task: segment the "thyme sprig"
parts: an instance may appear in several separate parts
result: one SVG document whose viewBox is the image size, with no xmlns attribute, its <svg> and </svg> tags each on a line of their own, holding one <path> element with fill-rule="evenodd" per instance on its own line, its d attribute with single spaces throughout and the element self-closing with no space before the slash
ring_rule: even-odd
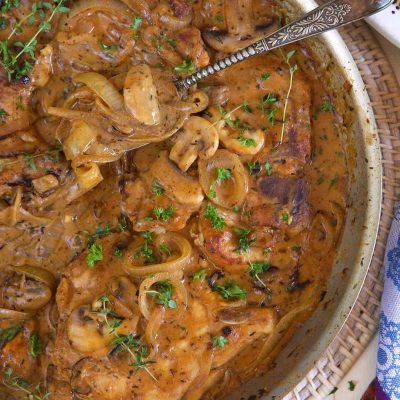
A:
<svg viewBox="0 0 400 400">
<path fill-rule="evenodd" d="M 8 75 L 10 81 L 13 77 L 18 79 L 29 74 L 33 67 L 33 62 L 35 59 L 35 54 L 38 36 L 43 32 L 49 32 L 51 29 L 51 23 L 56 14 L 69 12 L 69 8 L 65 7 L 65 0 L 53 0 L 53 3 L 41 1 L 33 3 L 31 7 L 31 11 L 16 23 L 5 41 L 0 41 L 0 65 L 4 68 Z M 42 21 L 39 25 L 35 34 L 26 42 L 17 41 L 10 45 L 11 39 L 18 33 L 22 32 L 22 28 L 25 23 L 32 25 L 38 16 Z M 17 8 L 21 5 L 19 1 L 15 0 L 5 8 L 6 11 L 13 7 Z M 24 59 L 23 63 L 19 63 L 19 59 L 26 54 L 29 56 L 29 61 Z M 47 9 L 51 14 L 45 19 Z"/>
<path fill-rule="evenodd" d="M 48 393 L 43 393 L 40 383 L 34 386 L 19 376 L 15 375 L 12 368 L 7 367 L 4 373 L 3 378 L 3 382 L 5 386 L 22 391 L 26 394 L 26 398 L 30 400 L 48 400 L 51 394 L 47 392 Z"/>
<path fill-rule="evenodd" d="M 281 145 L 283 142 L 285 132 L 287 115 L 289 100 L 293 86 L 295 72 L 299 69 L 297 64 L 292 65 L 291 63 L 291 59 L 294 55 L 295 54 L 295 50 L 289 51 L 285 57 L 281 49 L 280 50 L 281 54 L 289 68 L 290 79 L 287 94 L 285 98 L 283 114 L 282 121 L 282 126 L 280 139 L 277 145 Z"/>
<path fill-rule="evenodd" d="M 144 369 L 150 376 L 153 380 L 157 381 L 157 379 L 151 372 L 147 366 L 155 362 L 149 360 L 145 360 L 149 355 L 147 346 L 141 344 L 132 334 L 124 335 L 119 335 L 115 330 L 122 324 L 122 320 L 116 317 L 114 312 L 111 309 L 111 303 L 109 297 L 105 294 L 98 299 L 101 303 L 100 311 L 93 312 L 99 315 L 101 315 L 110 331 L 115 337 L 111 342 L 120 348 L 116 351 L 119 352 L 126 350 L 132 358 L 132 362 L 130 365 L 140 369 Z M 114 316 L 110 321 L 109 315 Z"/>
</svg>

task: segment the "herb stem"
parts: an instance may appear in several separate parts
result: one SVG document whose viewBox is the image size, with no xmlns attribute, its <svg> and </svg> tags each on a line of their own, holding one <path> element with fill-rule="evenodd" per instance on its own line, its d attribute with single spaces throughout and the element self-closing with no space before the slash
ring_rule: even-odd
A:
<svg viewBox="0 0 400 400">
<path fill-rule="evenodd" d="M 285 57 L 281 49 L 280 48 L 280 52 L 285 61 L 289 68 L 290 78 L 290 80 L 287 95 L 285 99 L 284 109 L 283 113 L 282 122 L 282 126 L 280 139 L 278 143 L 278 146 L 282 144 L 284 139 L 286 124 L 287 113 L 290 95 L 292 91 L 294 78 L 294 75 L 298 68 L 296 63 L 293 67 L 290 62 L 291 57 L 294 55 L 294 51 L 287 53 L 289 54 Z"/>
</svg>

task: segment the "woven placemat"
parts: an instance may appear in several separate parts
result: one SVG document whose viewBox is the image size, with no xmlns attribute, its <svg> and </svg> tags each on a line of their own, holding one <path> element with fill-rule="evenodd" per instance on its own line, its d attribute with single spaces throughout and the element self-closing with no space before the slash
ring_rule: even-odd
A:
<svg viewBox="0 0 400 400">
<path fill-rule="evenodd" d="M 284 400 L 324 399 L 356 362 L 376 332 L 379 320 L 380 302 L 383 289 L 383 262 L 386 243 L 393 215 L 394 206 L 400 197 L 400 89 L 392 69 L 383 51 L 365 22 L 360 22 L 344 28 L 340 32 L 353 56 L 357 64 L 367 88 L 374 111 L 381 143 L 383 163 L 383 205 L 377 243 L 368 275 L 356 305 L 338 336 L 328 349 L 324 356 L 291 393 L 286 396 Z"/>
</svg>

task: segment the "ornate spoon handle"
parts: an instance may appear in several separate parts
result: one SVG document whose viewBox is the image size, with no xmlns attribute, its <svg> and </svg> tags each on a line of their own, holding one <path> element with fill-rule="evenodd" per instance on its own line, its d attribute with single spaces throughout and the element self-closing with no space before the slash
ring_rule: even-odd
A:
<svg viewBox="0 0 400 400">
<path fill-rule="evenodd" d="M 333 0 L 313 10 L 296 21 L 285 26 L 269 36 L 266 37 L 243 49 L 238 51 L 223 59 L 219 60 L 215 63 L 197 71 L 191 75 L 177 82 L 176 85 L 179 89 L 187 89 L 205 78 L 218 72 L 228 67 L 255 55 L 260 54 L 312 36 L 317 35 L 363 18 L 378 12 L 382 10 L 391 4 L 393 0 Z"/>
</svg>

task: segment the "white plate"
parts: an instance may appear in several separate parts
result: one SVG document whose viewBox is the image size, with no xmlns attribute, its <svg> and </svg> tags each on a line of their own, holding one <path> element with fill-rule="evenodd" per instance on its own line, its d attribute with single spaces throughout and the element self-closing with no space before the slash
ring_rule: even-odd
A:
<svg viewBox="0 0 400 400">
<path fill-rule="evenodd" d="M 368 18 L 367 17 L 367 22 L 371 24 L 374 28 L 389 40 L 398 47 L 400 47 L 400 1 L 395 1 L 395 3 L 387 8 L 381 12 Z"/>
</svg>

